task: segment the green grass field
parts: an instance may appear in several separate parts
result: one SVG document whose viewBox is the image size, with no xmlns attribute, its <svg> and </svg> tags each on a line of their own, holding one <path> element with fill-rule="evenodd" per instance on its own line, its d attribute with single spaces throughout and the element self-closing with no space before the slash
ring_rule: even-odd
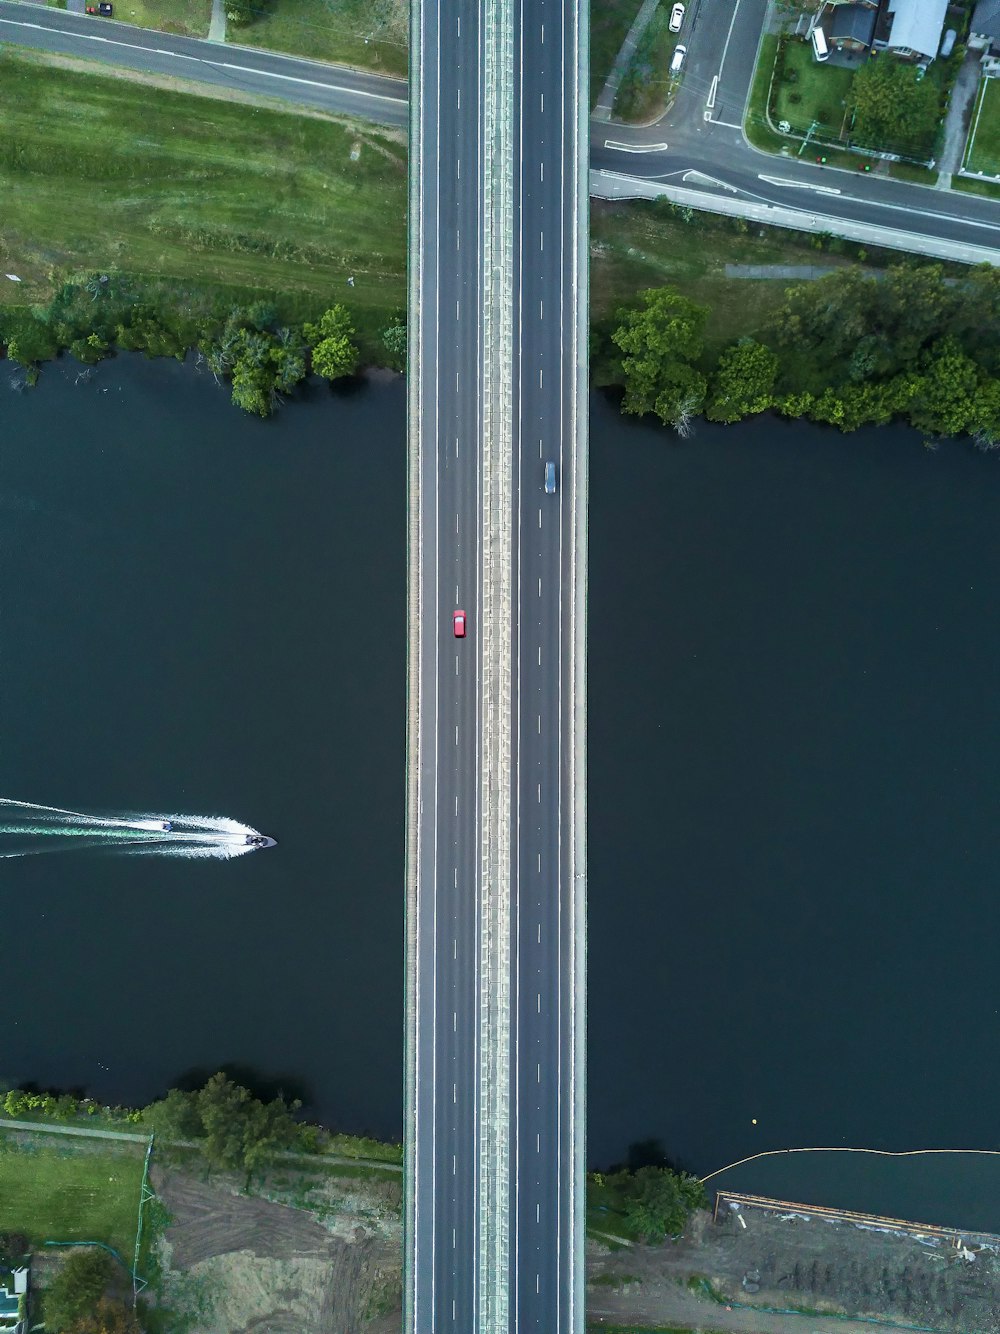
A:
<svg viewBox="0 0 1000 1334">
<path fill-rule="evenodd" d="M 227 26 L 227 41 L 367 68 L 385 74 L 405 76 L 407 67 L 408 7 L 404 0 L 324 0 L 271 0 L 270 6 L 252 23 L 244 27 Z"/>
<path fill-rule="evenodd" d="M 114 7 L 114 16 L 116 20 L 166 32 L 203 38 L 208 33 L 213 0 L 117 0 Z"/>
<path fill-rule="evenodd" d="M 0 1130 L 0 1231 L 23 1231 L 34 1245 L 47 1241 L 98 1241 L 112 1247 L 131 1264 L 135 1238 L 144 1153 L 143 1146 L 111 1141 Z"/>
<path fill-rule="evenodd" d="M 770 153 L 779 153 L 788 142 L 769 127 L 766 114 L 767 100 L 778 44 L 778 37 L 773 34 L 766 34 L 761 42 L 758 59 L 747 105 L 744 126 L 747 137 L 754 146 Z"/>
<path fill-rule="evenodd" d="M 826 138 L 839 138 L 845 116 L 845 103 L 853 78 L 853 70 L 816 62 L 813 58 L 811 45 L 796 41 L 788 41 L 785 48 L 784 77 L 776 89 L 776 120 L 787 120 L 795 132 L 805 134 L 815 122 L 817 132 Z"/>
<path fill-rule="evenodd" d="M 987 78 L 983 80 L 972 117 L 970 136 L 966 151 L 965 170 L 995 175 L 1000 174 L 1000 88 L 995 80 Z"/>
<path fill-rule="evenodd" d="M 6 110 L 0 132 L 0 257 L 4 271 L 18 274 L 25 282 L 0 286 L 0 301 L 43 300 L 67 273 L 111 268 L 176 288 L 182 305 L 211 290 L 237 299 L 248 291 L 273 297 L 284 320 L 313 315 L 336 299 L 349 303 L 365 341 L 405 302 L 406 154 L 404 145 L 368 127 L 148 87 L 132 79 L 69 71 L 8 49 L 0 55 L 0 101 Z"/>
</svg>

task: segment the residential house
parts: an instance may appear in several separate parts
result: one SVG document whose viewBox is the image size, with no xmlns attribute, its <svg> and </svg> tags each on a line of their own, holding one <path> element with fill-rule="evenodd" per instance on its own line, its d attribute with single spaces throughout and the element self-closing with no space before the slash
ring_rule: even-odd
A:
<svg viewBox="0 0 1000 1334">
<path fill-rule="evenodd" d="M 877 6 L 860 3 L 836 4 L 824 27 L 830 46 L 836 49 L 860 52 L 867 50 L 871 47 L 875 30 L 877 14 Z"/>
<path fill-rule="evenodd" d="M 940 47 L 945 18 L 949 0 L 888 0 L 887 9 L 890 22 L 885 37 L 877 33 L 874 45 L 877 50 L 883 48 L 902 58 L 928 63 L 936 57 Z"/>
<path fill-rule="evenodd" d="M 970 48 L 983 51 L 987 56 L 1000 56 L 1000 0 L 980 0 L 972 14 L 968 44 Z"/>
<path fill-rule="evenodd" d="M 27 1327 L 28 1267 L 20 1266 L 16 1268 L 0 1268 L 0 1330 L 5 1334 L 23 1334 Z"/>
</svg>

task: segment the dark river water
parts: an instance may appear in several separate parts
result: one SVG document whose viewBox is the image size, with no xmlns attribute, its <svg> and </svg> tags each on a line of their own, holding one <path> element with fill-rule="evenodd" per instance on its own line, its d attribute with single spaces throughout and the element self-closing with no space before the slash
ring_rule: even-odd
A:
<svg viewBox="0 0 1000 1334">
<path fill-rule="evenodd" d="M 685 444 L 592 400 L 590 634 L 589 1163 L 606 1167 L 647 1139 L 700 1174 L 765 1149 L 819 1147 L 998 1149 L 1000 786 L 1000 464 L 955 444 L 932 453 L 903 428 L 840 436 L 805 425 L 766 421 L 725 429 L 704 426 Z M 338 395 L 316 389 L 266 424 L 238 414 L 208 376 L 171 363 L 119 357 L 79 384 L 73 363 L 48 368 L 34 392 L 0 391 L 0 795 L 73 808 L 233 816 L 281 838 L 278 850 L 224 862 L 70 851 L 3 861 L 5 1010 L 0 1080 L 83 1087 L 102 1099 L 142 1103 L 179 1079 L 226 1064 L 301 1094 L 314 1115 L 340 1128 L 398 1137 L 401 1129 L 405 594 L 404 385 L 384 379 Z M 1000 1231 L 1000 1158 L 960 1155 L 891 1159 L 831 1153 L 766 1158 L 719 1178 L 735 1188 Z"/>
</svg>

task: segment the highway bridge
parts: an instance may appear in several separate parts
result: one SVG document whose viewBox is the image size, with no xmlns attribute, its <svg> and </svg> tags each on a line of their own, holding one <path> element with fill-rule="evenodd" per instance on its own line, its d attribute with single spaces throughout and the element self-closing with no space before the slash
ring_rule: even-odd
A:
<svg viewBox="0 0 1000 1334">
<path fill-rule="evenodd" d="M 413 4 L 411 114 L 409 450 L 410 506 L 406 1152 L 407 1183 L 406 1328 L 415 1331 L 580 1331 L 583 1327 L 584 945 L 587 193 L 586 188 L 586 21 L 574 0 L 438 0 Z M 464 637 L 456 637 L 455 611 L 464 612 Z"/>
</svg>

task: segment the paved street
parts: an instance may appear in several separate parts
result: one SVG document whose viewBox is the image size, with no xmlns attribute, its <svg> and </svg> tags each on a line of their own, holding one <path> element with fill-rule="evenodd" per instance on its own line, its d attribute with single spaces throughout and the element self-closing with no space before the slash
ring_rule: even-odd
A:
<svg viewBox="0 0 1000 1334">
<path fill-rule="evenodd" d="M 222 46 L 197 39 L 180 37 L 112 21 L 8 0 L 0 0 L 0 41 L 111 64 L 124 68 L 193 80 L 215 87 L 261 96 L 277 97 L 298 105 L 352 115 L 387 125 L 405 126 L 408 117 L 406 81 L 230 44 Z"/>
<path fill-rule="evenodd" d="M 745 140 L 742 123 L 767 8 L 766 0 L 697 0 L 689 7 L 682 36 L 688 47 L 684 78 L 675 102 L 662 119 L 649 127 L 591 124 L 591 165 L 595 170 L 616 173 L 663 185 L 688 187 L 698 193 L 805 212 L 910 234 L 929 236 L 955 243 L 1000 250 L 1000 203 L 972 195 L 816 165 L 812 155 L 782 157 L 760 152 Z"/>
<path fill-rule="evenodd" d="M 407 1105 L 407 1328 L 419 1330 L 529 1330 L 554 1334 L 582 1329 L 583 1007 L 583 603 L 585 591 L 585 169 L 580 159 L 584 121 L 578 113 L 576 8 L 572 0 L 521 0 L 505 38 L 502 7 L 446 0 L 421 6 L 414 68 L 411 307 L 417 316 L 410 374 L 410 594 Z M 545 493 L 545 463 L 554 463 L 555 488 Z M 466 615 L 465 638 L 454 635 L 455 611 Z"/>
<path fill-rule="evenodd" d="M 1000 263 L 1000 203 L 974 195 L 817 166 L 808 156 L 783 158 L 761 153 L 748 144 L 740 128 L 767 0 L 738 0 L 735 9 L 725 0 L 698 0 L 690 6 L 683 35 L 689 47 L 684 83 L 674 105 L 663 120 L 642 129 L 602 123 L 591 124 L 591 164 L 595 169 L 664 186 L 686 186 L 700 200 L 727 197 L 823 217 L 835 228 L 838 219 L 898 231 L 900 246 L 912 234 L 995 251 Z M 0 0 L 0 40 L 185 78 L 394 125 L 406 124 L 406 82 L 305 60 L 175 37 L 8 0 Z M 716 75 L 714 107 L 708 108 Z"/>
</svg>

